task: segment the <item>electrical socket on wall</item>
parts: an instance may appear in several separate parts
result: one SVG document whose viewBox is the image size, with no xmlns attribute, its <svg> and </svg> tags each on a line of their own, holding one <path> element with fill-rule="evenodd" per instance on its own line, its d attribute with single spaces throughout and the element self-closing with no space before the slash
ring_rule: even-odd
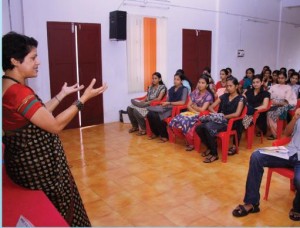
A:
<svg viewBox="0 0 300 228">
<path fill-rule="evenodd" d="M 240 49 L 237 51 L 237 57 L 244 57 L 245 53 L 244 50 Z"/>
</svg>

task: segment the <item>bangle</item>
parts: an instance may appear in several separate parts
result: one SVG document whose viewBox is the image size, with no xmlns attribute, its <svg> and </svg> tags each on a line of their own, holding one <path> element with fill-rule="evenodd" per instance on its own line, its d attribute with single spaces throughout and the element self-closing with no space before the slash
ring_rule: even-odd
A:
<svg viewBox="0 0 300 228">
<path fill-rule="evenodd" d="M 58 96 L 53 97 L 60 103 L 61 101 L 56 97 Z"/>
<path fill-rule="evenodd" d="M 80 100 L 76 100 L 73 104 L 74 105 L 78 108 L 79 111 L 82 111 L 84 107 L 84 105 Z"/>
</svg>

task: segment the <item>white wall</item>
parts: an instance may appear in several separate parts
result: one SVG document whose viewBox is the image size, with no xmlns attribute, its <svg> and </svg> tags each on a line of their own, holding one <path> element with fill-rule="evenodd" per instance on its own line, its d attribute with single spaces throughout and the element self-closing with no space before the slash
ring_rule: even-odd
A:
<svg viewBox="0 0 300 228">
<path fill-rule="evenodd" d="M 281 20 L 286 23 L 282 23 L 279 31 L 280 37 L 280 43 L 278 55 L 278 61 L 277 65 L 279 68 L 284 66 L 288 69 L 293 68 L 298 72 L 300 69 L 300 15 L 299 11 L 300 7 L 300 3 L 298 8 L 282 8 L 282 18 Z"/>
<path fill-rule="evenodd" d="M 102 69 L 103 81 L 108 83 L 109 88 L 104 95 L 104 123 L 118 121 L 118 110 L 125 109 L 133 97 L 141 96 L 143 93 L 128 94 L 126 54 L 126 41 L 109 41 L 109 12 L 116 10 L 123 10 L 130 14 L 136 14 L 148 16 L 166 17 L 168 21 L 167 51 L 168 55 L 167 66 L 168 88 L 172 85 L 174 71 L 182 66 L 182 29 L 212 30 L 212 73 L 215 79 L 218 80 L 219 70 L 224 67 L 231 66 L 236 77 L 242 78 L 247 67 L 254 67 L 259 73 L 264 65 L 269 65 L 273 69 L 282 66 L 300 68 L 294 55 L 298 57 L 299 49 L 295 48 L 298 44 L 299 33 L 288 25 L 282 27 L 279 34 L 279 25 L 280 9 L 280 0 L 185 0 L 170 0 L 169 9 L 146 8 L 129 6 L 123 6 L 121 0 L 53 0 L 49 1 L 33 0 L 23 0 L 24 34 L 35 37 L 39 42 L 39 57 L 42 63 L 39 70 L 39 78 L 30 81 L 30 85 L 44 101 L 50 98 L 49 72 L 46 21 L 57 21 L 91 23 L 100 23 L 102 35 Z M 246 17 L 240 15 L 262 18 L 276 21 L 265 24 L 245 21 Z M 245 50 L 245 57 L 237 58 L 236 50 L 241 48 Z M 278 44 L 280 48 L 280 66 L 276 65 Z M 19 12 L 14 7 L 12 16 L 18 18 Z M 293 20 L 299 20 L 299 13 L 293 16 Z M 18 25 L 14 25 L 13 29 L 22 27 L 22 21 Z M 7 10 L 5 4 L 3 4 L 3 13 Z M 288 51 L 290 58 L 286 58 Z"/>
</svg>

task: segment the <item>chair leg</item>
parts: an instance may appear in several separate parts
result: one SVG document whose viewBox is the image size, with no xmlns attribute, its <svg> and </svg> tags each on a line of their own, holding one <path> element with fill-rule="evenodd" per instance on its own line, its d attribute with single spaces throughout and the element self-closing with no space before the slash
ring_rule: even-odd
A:
<svg viewBox="0 0 300 228">
<path fill-rule="evenodd" d="M 172 129 L 170 128 L 172 127 L 167 126 L 167 130 L 170 144 L 171 143 L 175 143 L 176 140 L 175 135 Z"/>
<path fill-rule="evenodd" d="M 247 149 L 251 149 L 252 147 L 254 135 L 254 131 L 255 129 L 253 124 L 251 127 L 250 125 L 246 131 L 247 141 Z"/>
<path fill-rule="evenodd" d="M 277 139 L 280 139 L 285 125 L 286 125 L 286 120 L 282 120 L 278 119 L 277 122 L 277 130 L 276 135 L 277 133 Z"/>
<path fill-rule="evenodd" d="M 222 162 L 225 163 L 227 162 L 228 151 L 229 147 L 228 149 L 229 145 L 229 137 L 225 137 L 221 139 L 222 147 Z"/>
<path fill-rule="evenodd" d="M 198 133 L 194 133 L 194 147 L 197 152 L 200 152 L 201 143 L 201 139 L 200 138 L 197 134 Z"/>
<path fill-rule="evenodd" d="M 236 150 L 237 155 L 239 152 L 239 146 L 238 139 L 237 132 L 234 133 L 235 140 L 236 146 L 235 144 Z"/>
<path fill-rule="evenodd" d="M 271 180 L 273 171 L 272 172 L 272 168 L 268 168 L 267 178 L 265 190 L 264 200 L 268 200 L 269 191 L 270 185 Z"/>
</svg>

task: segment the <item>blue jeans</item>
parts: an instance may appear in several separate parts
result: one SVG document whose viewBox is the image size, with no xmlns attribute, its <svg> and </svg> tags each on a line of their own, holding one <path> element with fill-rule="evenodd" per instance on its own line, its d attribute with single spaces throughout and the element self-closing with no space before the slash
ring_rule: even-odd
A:
<svg viewBox="0 0 300 228">
<path fill-rule="evenodd" d="M 295 174 L 294 179 L 294 183 L 296 191 L 295 197 L 293 203 L 293 207 L 296 212 L 300 212 L 300 161 L 298 161 L 297 154 L 293 156 L 288 160 L 283 159 L 276 157 L 268 155 L 262 154 L 258 151 L 255 151 L 251 156 L 249 164 L 249 168 L 246 185 L 246 191 L 244 199 L 244 203 L 247 204 L 258 205 L 260 201 L 260 195 L 259 191 L 264 171 L 264 167 L 281 168 L 294 168 Z"/>
</svg>

